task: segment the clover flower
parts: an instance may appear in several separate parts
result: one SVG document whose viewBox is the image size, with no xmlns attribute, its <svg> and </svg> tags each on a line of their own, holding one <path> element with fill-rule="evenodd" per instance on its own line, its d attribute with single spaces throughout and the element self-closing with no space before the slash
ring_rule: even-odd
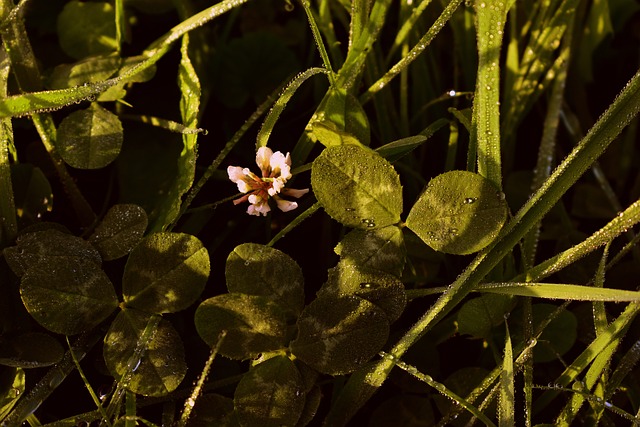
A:
<svg viewBox="0 0 640 427">
<path fill-rule="evenodd" d="M 286 212 L 297 208 L 297 203 L 283 199 L 280 195 L 298 198 L 307 193 L 308 189 L 299 190 L 284 188 L 285 184 L 292 176 L 290 170 L 291 161 L 289 153 L 285 156 L 280 151 L 274 153 L 269 147 L 259 147 L 256 156 L 256 162 L 261 171 L 262 177 L 259 177 L 248 169 L 235 166 L 228 166 L 227 171 L 230 180 L 236 184 L 238 188 L 244 195 L 232 202 L 237 205 L 248 200 L 250 204 L 246 212 L 251 215 L 266 215 L 271 209 L 268 202 L 269 198 L 273 198 L 281 211 Z"/>
</svg>

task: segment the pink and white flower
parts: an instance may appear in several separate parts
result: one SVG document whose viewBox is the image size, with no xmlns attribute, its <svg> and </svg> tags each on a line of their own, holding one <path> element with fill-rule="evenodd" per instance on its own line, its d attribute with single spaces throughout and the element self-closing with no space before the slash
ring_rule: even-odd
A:
<svg viewBox="0 0 640 427">
<path fill-rule="evenodd" d="M 251 203 L 246 212 L 251 215 L 264 216 L 271 210 L 268 201 L 272 197 L 281 211 L 286 212 L 297 208 L 297 203 L 283 199 L 280 195 L 298 198 L 307 193 L 308 189 L 299 190 L 284 188 L 287 181 L 292 177 L 290 169 L 291 161 L 289 153 L 285 156 L 280 151 L 274 153 L 269 147 L 259 147 L 256 156 L 256 162 L 261 171 L 262 177 L 259 177 L 248 169 L 235 166 L 228 166 L 227 171 L 230 180 L 236 184 L 238 188 L 244 195 L 233 201 L 234 205 L 247 201 Z"/>
</svg>

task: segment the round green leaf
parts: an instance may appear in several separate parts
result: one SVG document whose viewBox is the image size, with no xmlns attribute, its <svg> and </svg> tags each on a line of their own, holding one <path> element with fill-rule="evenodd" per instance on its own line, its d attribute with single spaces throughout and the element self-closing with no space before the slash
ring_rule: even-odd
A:
<svg viewBox="0 0 640 427">
<path fill-rule="evenodd" d="M 178 333 L 168 321 L 162 319 L 147 344 L 142 354 L 140 361 L 135 363 L 132 369 L 128 365 L 140 338 L 148 323 L 151 315 L 134 309 L 125 309 L 118 314 L 109 329 L 104 339 L 103 356 L 108 369 L 116 379 L 120 379 L 130 368 L 133 372 L 127 387 L 133 392 L 148 396 L 159 396 L 169 393 L 177 388 L 186 374 L 187 368 L 185 361 L 185 353 L 182 341 Z"/>
<path fill-rule="evenodd" d="M 123 276 L 123 297 L 127 306 L 153 313 L 170 313 L 182 310 L 191 305 L 201 294 L 207 281 L 210 269 L 210 262 L 207 250 L 199 239 L 189 234 L 165 232 L 152 234 L 143 239 L 133 250 L 129 256 Z"/>
<path fill-rule="evenodd" d="M 99 251 L 103 259 L 107 261 L 119 258 L 129 253 L 139 242 L 142 238 L 148 224 L 146 212 L 140 206 L 132 204 L 118 204 L 110 208 L 101 222 L 90 237 L 89 240 Z"/>
<path fill-rule="evenodd" d="M 369 301 L 383 310 L 391 323 L 398 319 L 406 306 L 406 296 L 404 286 L 397 277 L 380 271 L 362 269 L 352 264 L 341 262 L 336 267 L 329 270 L 328 280 L 317 295 L 331 294 L 335 296 L 346 295 L 356 295 Z"/>
<path fill-rule="evenodd" d="M 304 408 L 305 400 L 304 388 L 301 376 L 293 362 L 287 356 L 275 356 L 251 368 L 238 384 L 234 396 L 234 405 L 241 425 L 249 427 L 256 426 L 268 427 L 295 426 Z"/>
<path fill-rule="evenodd" d="M 60 343 L 54 338 L 47 334 L 36 332 L 28 332 L 16 336 L 4 337 L 0 340 L 0 365 L 24 368 L 33 368 L 50 366 L 60 361 L 64 355 L 64 349 Z"/>
<path fill-rule="evenodd" d="M 481 250 L 494 240 L 506 220 L 508 209 L 503 194 L 487 179 L 477 174 L 465 171 L 452 171 L 440 175 L 432 179 L 409 213 L 406 223 L 407 227 L 417 234 L 426 244 L 438 251 L 459 255 L 468 254 Z"/>
<path fill-rule="evenodd" d="M 301 312 L 304 304 L 304 280 L 301 268 L 290 256 L 276 249 L 267 246 L 251 243 L 238 245 L 230 254 L 227 259 L 225 273 L 228 291 L 266 297 L 282 306 L 283 310 L 292 312 L 295 317 Z"/>
<path fill-rule="evenodd" d="M 54 332 L 67 335 L 73 335 L 93 328 L 109 316 L 117 306 L 118 302 L 113 286 L 107 276 L 100 267 L 89 259 L 75 256 L 58 256 L 53 258 L 43 257 L 26 271 L 21 280 L 20 291 L 23 302 L 27 310 L 36 321 L 46 328 Z"/>
<path fill-rule="evenodd" d="M 60 124 L 57 135 L 57 145 L 64 161 L 73 167 L 81 169 L 98 169 L 106 166 L 114 160 L 120 152 L 123 140 L 123 130 L 121 122 L 117 116 L 96 103 L 92 103 L 89 108 L 76 111 L 68 115 Z"/>
<path fill-rule="evenodd" d="M 389 321 L 384 311 L 372 303 L 355 295 L 337 296 L 326 295 L 319 297 L 304 309 L 298 321 L 298 337 L 289 345 L 293 354 L 311 367 L 322 373 L 333 375 L 340 375 L 350 373 L 376 355 L 386 342 L 389 332 Z"/>
<path fill-rule="evenodd" d="M 311 181 L 314 192 L 319 202 L 330 216 L 345 225 L 353 228 L 372 229 L 398 223 L 402 209 L 402 189 L 398 175 L 391 164 L 372 150 L 358 146 L 348 144 L 326 148 L 315 160 L 312 167 Z"/>
<path fill-rule="evenodd" d="M 48 229 L 46 230 L 36 231 L 24 234 L 18 237 L 16 246 L 5 248 L 3 252 L 6 260 L 10 267 L 17 276 L 22 277 L 28 269 L 45 257 L 53 262 L 56 257 L 79 257 L 89 259 L 99 267 L 102 262 L 100 255 L 96 249 L 88 242 L 78 237 L 68 234 L 56 229 Z"/>
<path fill-rule="evenodd" d="M 261 353 L 284 348 L 287 328 L 284 312 L 280 306 L 265 297 L 248 295 L 237 293 L 231 293 L 217 296 L 206 300 L 197 308 L 195 315 L 195 324 L 199 335 L 209 346 L 216 346 L 223 330 L 226 334 L 218 353 L 233 359 L 243 360 L 256 356 Z"/>
<path fill-rule="evenodd" d="M 113 52 L 117 50 L 115 18 L 115 10 L 109 2 L 88 2 L 73 0 L 67 3 L 57 19 L 57 31 L 60 45 L 66 54 L 74 58 L 79 59 L 89 56 Z"/>
<path fill-rule="evenodd" d="M 395 225 L 371 230 L 363 230 L 359 229 L 353 230 L 346 235 L 335 248 L 335 253 L 341 256 L 341 262 L 357 265 L 360 269 L 381 271 L 401 277 L 404 266 L 406 254 L 402 230 Z"/>
</svg>

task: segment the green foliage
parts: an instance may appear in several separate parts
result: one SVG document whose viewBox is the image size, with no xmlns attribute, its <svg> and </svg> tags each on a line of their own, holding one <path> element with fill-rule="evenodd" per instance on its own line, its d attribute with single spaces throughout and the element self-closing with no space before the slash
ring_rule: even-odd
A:
<svg viewBox="0 0 640 427">
<path fill-rule="evenodd" d="M 44 256 L 30 266 L 21 278 L 20 289 L 22 300 L 28 312 L 44 327 L 54 332 L 67 335 L 72 335 L 92 329 L 109 316 L 117 306 L 117 298 L 111 282 L 108 277 L 92 259 L 78 256 L 57 256 L 52 258 Z"/>
<path fill-rule="evenodd" d="M 399 222 L 402 209 L 402 188 L 397 174 L 391 164 L 374 152 L 351 144 L 327 148 L 313 163 L 311 179 L 315 195 L 322 206 L 331 217 L 348 227 L 365 229 L 388 226 Z"/>
<path fill-rule="evenodd" d="M 5 368 L 0 371 L 0 419 L 4 419 L 11 410 L 25 390 L 25 374 L 23 370 L 19 368 Z"/>
<path fill-rule="evenodd" d="M 146 212 L 139 206 L 131 204 L 119 204 L 111 207 L 107 212 L 102 220 L 96 227 L 89 240 L 96 248 L 99 252 L 103 260 L 110 261 L 127 255 L 139 242 L 142 238 L 148 224 Z"/>
<path fill-rule="evenodd" d="M 116 31 L 114 18 L 115 14 L 113 6 L 107 2 L 92 2 L 70 1 L 65 6 L 62 12 L 58 15 L 57 26 L 60 44 L 65 53 L 73 58 L 80 59 L 90 56 L 113 52 L 117 49 L 116 38 Z"/>
<path fill-rule="evenodd" d="M 234 395 L 234 405 L 240 425 L 249 426 L 260 424 L 267 426 L 296 425 L 304 407 L 305 395 L 302 391 L 303 387 L 302 378 L 293 362 L 287 356 L 275 356 L 253 367 L 239 382 Z"/>
<path fill-rule="evenodd" d="M 98 169 L 106 166 L 114 160 L 119 154 L 123 139 L 123 131 L 120 121 L 117 116 L 93 102 L 88 109 L 76 111 L 65 118 L 60 124 L 58 131 L 58 148 L 62 157 L 70 166 L 81 169 Z"/>
<path fill-rule="evenodd" d="M 64 350 L 57 340 L 49 335 L 37 332 L 28 332 L 21 334 L 4 338 L 0 345 L 0 365 L 9 366 L 19 368 L 33 368 L 49 366 L 59 363 L 64 354 Z"/>
<path fill-rule="evenodd" d="M 291 310 L 294 316 L 299 315 L 304 305 L 304 279 L 302 270 L 292 258 L 279 250 L 257 244 L 247 243 L 238 246 L 230 253 L 226 263 L 225 274 L 227 281 L 227 289 L 232 293 L 240 293 L 265 297 L 276 303 L 286 310 Z"/>
<path fill-rule="evenodd" d="M 161 320 L 151 338 L 143 346 L 142 356 L 131 361 L 151 315 L 135 309 L 122 309 L 115 318 L 105 336 L 103 350 L 104 360 L 111 374 L 120 380 L 126 375 L 132 375 L 127 381 L 128 388 L 137 393 L 149 396 L 159 396 L 164 395 L 176 389 L 186 374 L 187 368 L 185 360 L 185 352 L 179 334 L 167 320 Z"/>
<path fill-rule="evenodd" d="M 320 296 L 305 308 L 297 322 L 298 334 L 295 340 L 291 342 L 291 351 L 299 359 L 320 372 L 333 375 L 339 375 L 351 372 L 375 355 L 385 343 L 389 333 L 389 321 L 383 309 L 363 298 L 353 294 L 341 296 Z"/>
<path fill-rule="evenodd" d="M 327 147 L 345 144 L 362 144 L 368 146 L 370 142 L 370 136 L 369 123 L 365 112 L 356 98 L 345 90 L 331 88 L 319 106 L 319 110 L 309 123 L 308 133 L 312 140 L 317 140 Z"/>
<path fill-rule="evenodd" d="M 267 297 L 234 293 L 214 297 L 206 300 L 199 305 L 195 315 L 195 325 L 201 338 L 211 346 L 217 344 L 222 332 L 226 332 L 225 338 L 218 351 L 223 355 L 232 358 L 241 360 L 254 357 L 264 352 L 269 352 L 284 348 L 287 330 L 285 313 L 280 306 Z"/>
<path fill-rule="evenodd" d="M 411 210 L 407 218 L 407 227 L 413 231 L 427 244 L 434 249 L 443 252 L 461 255 L 476 252 L 484 248 L 494 240 L 506 220 L 507 208 L 504 196 L 491 182 L 479 175 L 463 171 L 451 171 L 433 178 Z"/>
<path fill-rule="evenodd" d="M 134 248 L 127 261 L 122 280 L 124 302 L 129 307 L 153 313 L 171 313 L 183 310 L 195 302 L 202 292 L 209 276 L 210 262 L 207 250 L 203 246 L 200 240 L 188 234 L 163 232 L 149 235 Z"/>
<path fill-rule="evenodd" d="M 638 423 L 637 327 L 640 293 L 630 278 L 639 277 L 640 182 L 636 176 L 640 77 L 633 25 L 639 6 L 619 0 L 537 2 L 486 0 L 440 2 L 224 0 L 208 7 L 201 0 L 0 1 L 0 381 L 0 426 L 39 425 L 326 426 L 465 425 L 613 425 Z M 65 380 L 77 373 L 85 386 Z M 56 405 L 59 396 L 73 405 Z"/>
</svg>

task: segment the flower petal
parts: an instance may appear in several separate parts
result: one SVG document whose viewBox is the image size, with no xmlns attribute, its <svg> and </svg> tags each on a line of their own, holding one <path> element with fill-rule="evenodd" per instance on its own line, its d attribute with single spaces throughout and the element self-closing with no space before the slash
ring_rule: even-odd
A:
<svg viewBox="0 0 640 427">
<path fill-rule="evenodd" d="M 287 181 L 281 178 L 275 178 L 272 182 L 271 188 L 267 189 L 270 196 L 274 196 L 275 194 L 280 193 L 284 186 L 286 182 Z"/>
<path fill-rule="evenodd" d="M 249 196 L 245 194 L 245 195 L 233 200 L 233 204 L 236 205 L 247 201 Z"/>
<path fill-rule="evenodd" d="M 228 176 L 231 181 L 235 183 L 240 180 L 243 180 L 245 176 L 244 171 L 243 173 L 243 168 L 236 166 L 228 166 L 227 170 Z"/>
<path fill-rule="evenodd" d="M 269 173 L 270 163 L 270 159 L 272 158 L 273 154 L 272 150 L 267 147 L 260 147 L 256 154 L 256 162 L 259 168 L 261 169 L 263 177 L 267 177 Z"/>
<path fill-rule="evenodd" d="M 280 151 L 274 153 L 270 160 L 271 173 L 271 177 L 277 177 L 281 178 L 285 181 L 291 178 L 290 167 L 291 162 L 289 153 L 285 156 Z"/>
<path fill-rule="evenodd" d="M 281 211 L 286 212 L 290 211 L 297 208 L 298 206 L 299 205 L 295 202 L 288 201 L 280 198 L 278 197 L 274 197 L 277 203 L 277 206 Z"/>
<path fill-rule="evenodd" d="M 305 194 L 309 193 L 309 189 L 297 189 L 285 188 L 280 192 L 284 195 L 290 196 L 295 198 L 299 198 Z"/>
<path fill-rule="evenodd" d="M 266 216 L 269 211 L 271 210 L 268 204 L 267 203 L 263 203 L 259 204 L 250 204 L 247 210 L 247 213 L 251 215 L 259 216 L 261 215 Z"/>
</svg>

